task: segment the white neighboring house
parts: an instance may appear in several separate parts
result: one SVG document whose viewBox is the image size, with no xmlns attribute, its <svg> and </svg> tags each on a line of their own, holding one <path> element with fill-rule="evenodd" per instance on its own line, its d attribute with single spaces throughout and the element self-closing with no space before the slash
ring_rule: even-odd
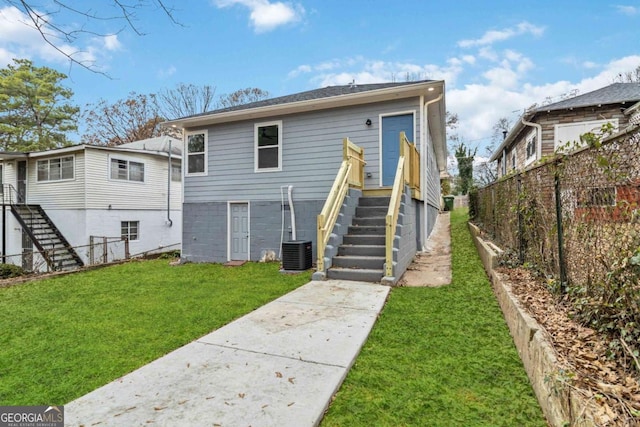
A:
<svg viewBox="0 0 640 427">
<path fill-rule="evenodd" d="M 90 236 L 101 236 L 96 241 L 103 241 L 103 237 L 109 237 L 108 258 L 124 258 L 124 242 L 115 242 L 121 237 L 128 237 L 128 251 L 133 256 L 145 252 L 181 249 L 182 211 L 182 141 L 166 136 L 133 142 L 115 147 L 80 145 L 38 152 L 0 152 L 0 175 L 3 201 L 1 247 L 3 262 L 20 265 L 29 270 L 54 270 L 78 267 L 91 263 Z M 103 247 L 94 247 L 93 257 L 102 257 Z"/>
</svg>

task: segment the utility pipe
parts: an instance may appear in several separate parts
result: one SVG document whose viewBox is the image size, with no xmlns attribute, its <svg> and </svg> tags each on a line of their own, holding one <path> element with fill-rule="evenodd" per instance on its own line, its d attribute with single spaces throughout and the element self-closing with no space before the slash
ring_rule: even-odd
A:
<svg viewBox="0 0 640 427">
<path fill-rule="evenodd" d="M 542 143 L 542 126 L 539 124 L 526 121 L 523 116 L 521 120 L 521 121 L 524 125 L 536 128 L 536 139 L 537 143 L 536 150 L 536 154 L 538 161 L 542 157 L 541 153 Z"/>
<path fill-rule="evenodd" d="M 297 240 L 296 227 L 296 221 L 295 214 L 292 197 L 293 186 L 289 184 L 288 189 L 288 199 L 290 210 L 291 220 L 292 236 L 292 240 L 295 241 Z"/>
<path fill-rule="evenodd" d="M 171 138 L 169 138 L 168 163 L 168 170 L 167 193 L 167 222 L 169 227 L 172 227 L 172 221 L 170 213 L 171 209 L 170 200 L 171 187 L 172 175 L 172 147 Z"/>
</svg>

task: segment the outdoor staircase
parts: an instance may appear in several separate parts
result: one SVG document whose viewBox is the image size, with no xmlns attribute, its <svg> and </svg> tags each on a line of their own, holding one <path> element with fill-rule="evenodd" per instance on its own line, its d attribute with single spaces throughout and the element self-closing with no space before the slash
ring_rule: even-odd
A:
<svg viewBox="0 0 640 427">
<path fill-rule="evenodd" d="M 84 263 L 45 212 L 40 205 L 12 204 L 11 211 L 47 263 L 50 269 L 55 271 L 72 269 L 82 267 Z"/>
<path fill-rule="evenodd" d="M 332 267 L 327 270 L 327 278 L 331 279 L 373 282 L 380 282 L 384 274 L 385 252 L 385 222 L 391 196 L 383 195 L 363 195 L 359 200 L 355 215 L 346 235 L 343 236 L 343 243 L 339 246 L 337 256 L 332 257 Z"/>
</svg>

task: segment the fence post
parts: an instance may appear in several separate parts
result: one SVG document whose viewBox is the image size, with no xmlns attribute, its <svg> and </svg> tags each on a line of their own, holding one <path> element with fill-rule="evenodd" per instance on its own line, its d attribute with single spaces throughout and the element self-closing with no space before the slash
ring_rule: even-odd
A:
<svg viewBox="0 0 640 427">
<path fill-rule="evenodd" d="M 516 179 L 517 203 L 517 219 L 518 223 L 519 257 L 519 262 L 521 265 L 524 264 L 525 258 L 524 250 L 523 223 L 522 206 L 521 193 L 521 188 L 522 184 L 521 180 L 521 176 L 522 175 L 518 174 Z"/>
<path fill-rule="evenodd" d="M 564 254 L 562 212 L 560 181 L 560 176 L 557 168 L 554 174 L 554 182 L 556 205 L 556 216 L 557 226 L 558 248 L 559 268 L 560 276 L 560 288 L 562 293 L 566 293 L 567 280 L 565 256 Z"/>
<path fill-rule="evenodd" d="M 89 256 L 90 261 L 90 265 L 93 265 L 94 263 L 94 236 L 90 236 Z"/>
<path fill-rule="evenodd" d="M 105 263 L 105 265 L 108 261 L 108 252 L 107 248 L 108 244 L 107 237 L 103 237 L 103 263 Z"/>
<path fill-rule="evenodd" d="M 129 245 L 129 241 L 128 237 L 124 237 L 125 255 L 125 259 L 129 259 L 130 257 Z"/>
</svg>

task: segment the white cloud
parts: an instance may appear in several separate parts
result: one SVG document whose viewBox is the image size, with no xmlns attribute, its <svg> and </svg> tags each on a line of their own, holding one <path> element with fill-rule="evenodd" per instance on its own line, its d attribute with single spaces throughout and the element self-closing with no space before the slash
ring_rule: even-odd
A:
<svg viewBox="0 0 640 427">
<path fill-rule="evenodd" d="M 121 49 L 122 46 L 118 38 L 117 34 L 111 34 L 113 35 L 108 35 L 104 37 L 103 38 L 104 47 L 108 50 L 111 51 L 115 51 Z"/>
<path fill-rule="evenodd" d="M 33 25 L 30 18 L 16 7 L 10 6 L 0 9 L 0 59 L 3 65 L 10 63 L 13 58 L 39 59 L 51 62 L 63 63 L 68 61 L 68 56 L 85 65 L 94 67 L 98 55 L 106 49 L 113 50 L 121 47 L 116 35 L 103 38 L 95 38 L 89 41 L 89 45 L 81 48 L 65 43 L 59 43 L 55 37 L 50 37 L 56 47 L 52 46 L 45 41 L 40 33 Z"/>
<path fill-rule="evenodd" d="M 618 12 L 628 16 L 633 16 L 639 13 L 640 10 L 637 7 L 629 5 L 616 5 L 614 6 Z"/>
<path fill-rule="evenodd" d="M 222 8 L 240 5 L 248 8 L 250 12 L 249 19 L 256 33 L 261 33 L 270 31 L 280 26 L 300 21 L 305 14 L 305 10 L 301 5 L 281 2 L 271 2 L 267 0 L 215 0 L 216 7 Z"/>
<path fill-rule="evenodd" d="M 176 67 L 172 65 L 165 69 L 160 69 L 157 73 L 158 78 L 161 79 L 165 79 L 170 77 L 174 75 L 177 71 Z"/>
<path fill-rule="evenodd" d="M 484 46 L 491 45 L 497 42 L 506 40 L 520 35 L 529 34 L 536 36 L 541 36 L 544 32 L 545 28 L 524 21 L 518 24 L 514 27 L 501 30 L 489 30 L 478 39 L 472 39 L 462 40 L 458 42 L 458 46 L 465 48 L 479 46 Z"/>
</svg>

